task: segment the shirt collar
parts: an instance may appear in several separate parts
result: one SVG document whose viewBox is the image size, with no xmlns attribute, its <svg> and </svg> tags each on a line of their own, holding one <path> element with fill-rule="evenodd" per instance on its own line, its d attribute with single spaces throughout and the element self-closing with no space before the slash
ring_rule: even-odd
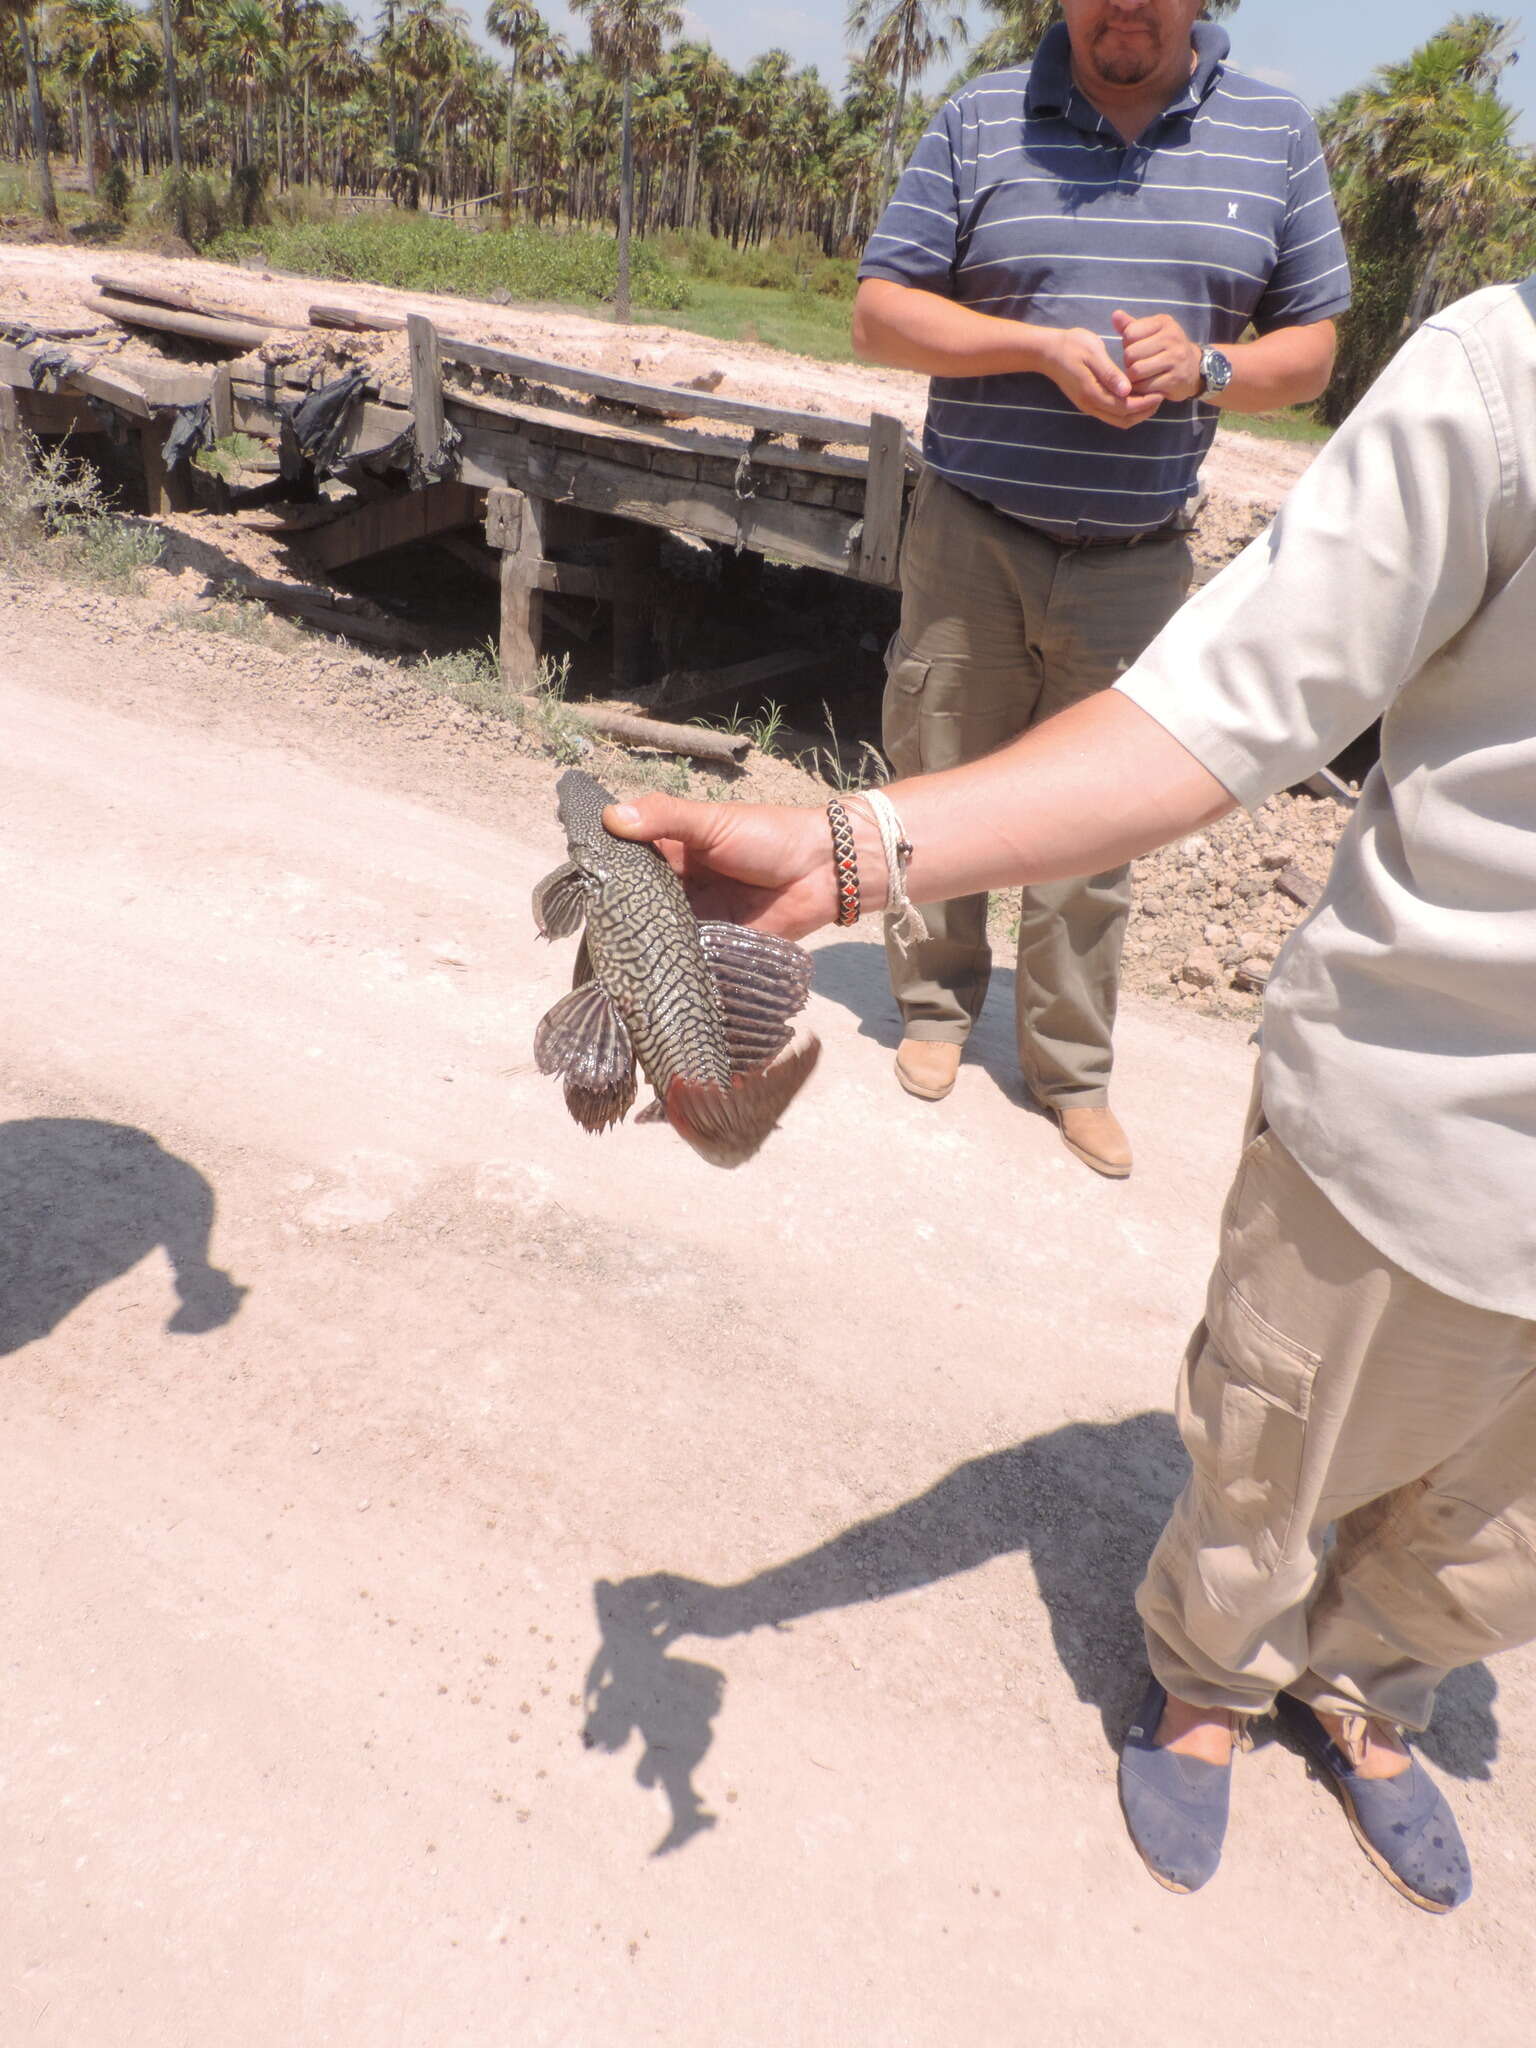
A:
<svg viewBox="0 0 1536 2048">
<path fill-rule="evenodd" d="M 1100 125 L 1095 111 L 1076 93 L 1071 74 L 1071 41 L 1065 22 L 1056 22 L 1043 37 L 1032 60 L 1025 93 L 1026 111 L 1030 116 L 1067 115 L 1074 100 Z M 1185 90 L 1166 107 L 1163 117 L 1196 110 L 1210 89 L 1230 49 L 1230 38 L 1221 26 L 1204 20 L 1194 23 L 1191 39 L 1196 61 Z"/>
</svg>

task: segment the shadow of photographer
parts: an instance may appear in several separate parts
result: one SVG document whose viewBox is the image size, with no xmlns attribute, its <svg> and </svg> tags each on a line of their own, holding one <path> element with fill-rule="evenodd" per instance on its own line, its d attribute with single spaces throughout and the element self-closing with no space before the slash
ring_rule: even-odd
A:
<svg viewBox="0 0 1536 2048">
<path fill-rule="evenodd" d="M 716 1667 L 670 1654 L 683 1638 L 722 1639 L 824 1611 L 867 1604 L 979 1567 L 995 1557 L 1026 1550 L 1049 1620 L 1054 1648 L 1081 1701 L 1098 1709 L 1108 1743 L 1116 1745 L 1144 1684 L 1145 1656 L 1133 1597 L 1144 1566 L 1187 1471 L 1185 1455 L 1170 1414 L 1151 1411 L 1109 1423 L 1074 1423 L 960 1465 L 921 1495 L 735 1585 L 717 1586 L 664 1572 L 595 1585 L 600 1642 L 587 1677 L 583 1742 L 616 1754 L 637 1734 L 642 1744 L 636 1781 L 663 1789 L 671 1822 L 653 1854 L 673 1852 L 716 1821 L 693 1783 L 724 1699 L 725 1677 Z M 1447 1679 L 1424 1752 L 1458 1776 L 1484 1776 L 1497 1748 L 1493 1679 L 1480 1665 Z"/>
<path fill-rule="evenodd" d="M 165 1327 L 175 1334 L 200 1334 L 225 1324 L 237 1313 L 246 1291 L 208 1259 L 215 1205 L 212 1189 L 202 1174 L 137 1128 L 90 1119 L 34 1118 L 0 1124 L 0 1357 L 51 1333 L 87 1296 L 129 1270 L 154 1249 L 163 1245 L 173 1269 L 179 1305 Z"/>
</svg>

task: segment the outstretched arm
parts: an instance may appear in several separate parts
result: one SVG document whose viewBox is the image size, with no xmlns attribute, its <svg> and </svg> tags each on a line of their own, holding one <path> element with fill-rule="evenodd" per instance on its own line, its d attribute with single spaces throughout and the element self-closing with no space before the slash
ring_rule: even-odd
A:
<svg viewBox="0 0 1536 2048">
<path fill-rule="evenodd" d="M 1099 872 L 1199 828 L 1233 807 L 1232 797 L 1179 742 L 1129 699 L 1109 691 L 1072 708 L 985 760 L 938 774 L 899 782 L 888 789 L 914 850 L 908 873 L 908 891 L 917 903 L 939 901 L 995 887 Z M 821 809 L 694 803 L 653 794 L 609 809 L 604 821 L 619 836 L 657 841 L 687 882 L 697 910 L 798 938 L 834 920 L 836 908 L 827 819 Z M 874 820 L 850 800 L 865 908 L 885 905 L 885 865 Z"/>
</svg>

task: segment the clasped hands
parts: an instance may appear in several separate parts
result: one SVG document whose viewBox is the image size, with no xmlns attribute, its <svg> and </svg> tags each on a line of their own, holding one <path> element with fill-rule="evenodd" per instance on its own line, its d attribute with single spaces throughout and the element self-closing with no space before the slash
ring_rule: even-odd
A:
<svg viewBox="0 0 1536 2048">
<path fill-rule="evenodd" d="M 1202 385 L 1201 350 L 1170 314 L 1159 314 L 1138 318 L 1118 309 L 1111 318 L 1123 345 L 1124 369 L 1117 365 L 1102 339 L 1085 327 L 1050 331 L 1043 369 L 1080 411 L 1109 425 L 1126 430 L 1154 416 L 1165 400 L 1182 401 L 1198 396 Z"/>
</svg>

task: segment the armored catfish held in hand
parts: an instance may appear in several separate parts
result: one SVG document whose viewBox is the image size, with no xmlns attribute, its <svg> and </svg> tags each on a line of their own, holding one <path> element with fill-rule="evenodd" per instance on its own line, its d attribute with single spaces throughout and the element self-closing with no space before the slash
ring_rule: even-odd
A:
<svg viewBox="0 0 1536 2048">
<path fill-rule="evenodd" d="M 559 819 L 566 832 L 570 858 L 536 886 L 533 912 L 542 937 L 567 937 L 586 924 L 574 988 L 539 1021 L 534 1052 L 541 1072 L 563 1075 L 566 1103 L 581 1126 L 597 1133 L 625 1117 L 636 1095 L 636 1061 L 657 1095 L 642 1117 L 663 1116 L 708 1162 L 738 1166 L 755 1153 L 816 1064 L 821 1047 L 813 1036 L 790 1048 L 793 1018 L 805 1004 L 812 975 L 809 955 L 787 940 L 728 923 L 697 921 L 671 866 L 652 846 L 616 839 L 602 825 L 602 812 L 614 797 L 583 771 L 568 770 L 557 785 Z"/>
</svg>

